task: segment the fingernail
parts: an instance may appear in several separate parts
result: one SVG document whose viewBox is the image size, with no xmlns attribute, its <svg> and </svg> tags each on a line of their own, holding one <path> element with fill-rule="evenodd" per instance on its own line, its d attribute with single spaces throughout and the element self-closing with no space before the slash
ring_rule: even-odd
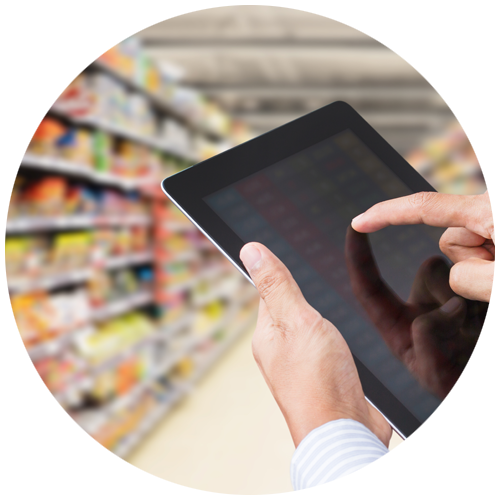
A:
<svg viewBox="0 0 500 500">
<path fill-rule="evenodd" d="M 452 298 L 441 307 L 441 310 L 446 313 L 449 314 L 456 312 L 462 305 L 463 301 L 463 299 L 457 296 L 456 296 Z"/>
<path fill-rule="evenodd" d="M 354 223 L 354 222 L 359 220 L 364 214 L 364 213 L 361 214 L 352 219 L 352 223 Z"/>
<path fill-rule="evenodd" d="M 256 246 L 250 244 L 243 247 L 241 251 L 240 257 L 245 266 L 248 271 L 251 271 L 256 268 L 257 264 L 261 261 L 261 254 L 259 250 Z"/>
</svg>

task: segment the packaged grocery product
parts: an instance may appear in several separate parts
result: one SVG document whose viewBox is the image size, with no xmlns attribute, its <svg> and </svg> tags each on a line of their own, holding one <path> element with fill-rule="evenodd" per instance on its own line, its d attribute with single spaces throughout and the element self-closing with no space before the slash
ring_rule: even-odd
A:
<svg viewBox="0 0 500 500">
<path fill-rule="evenodd" d="M 58 139 L 66 133 L 67 129 L 60 121 L 51 117 L 43 118 L 34 135 L 28 147 L 29 152 L 35 155 L 57 157 L 59 149 L 58 150 L 57 143 Z"/>
<path fill-rule="evenodd" d="M 127 205 L 124 196 L 115 191 L 109 189 L 105 189 L 100 192 L 99 202 L 100 212 L 103 215 L 125 215 L 127 212 Z"/>
<path fill-rule="evenodd" d="M 35 362 L 34 365 L 42 379 L 52 393 L 60 393 L 65 390 L 71 379 L 77 371 L 77 367 L 71 358 L 62 358 L 48 357 Z"/>
<path fill-rule="evenodd" d="M 71 233 L 58 233 L 54 238 L 54 245 L 52 251 L 52 261 L 54 266 L 59 272 L 71 270 L 85 269 L 90 263 L 92 239 L 92 232 L 73 232 Z"/>
<path fill-rule="evenodd" d="M 112 140 L 110 135 L 100 130 L 96 130 L 93 135 L 93 161 L 94 167 L 97 172 L 103 172 L 103 173 L 111 171 L 112 161 L 113 156 L 112 149 Z"/>
<path fill-rule="evenodd" d="M 101 55 L 97 60 L 101 62 L 114 69 L 119 69 L 119 45 L 117 45 L 112 47 Z"/>
<path fill-rule="evenodd" d="M 91 320 L 91 310 L 90 303 L 88 299 L 88 294 L 84 288 L 80 288 L 69 293 L 70 301 L 70 305 L 66 309 L 71 311 L 72 325 L 68 330 L 72 331 L 77 328 L 88 327 Z"/>
<path fill-rule="evenodd" d="M 39 180 L 28 185 L 24 191 L 23 196 L 23 200 L 29 215 L 46 216 L 58 216 L 64 214 L 65 202 L 68 185 L 67 179 L 57 176 L 46 176 Z"/>
<path fill-rule="evenodd" d="M 81 203 L 80 207 L 83 214 L 93 215 L 97 214 L 100 208 L 101 201 L 99 196 L 97 192 L 91 189 L 84 187 L 80 188 Z"/>
<path fill-rule="evenodd" d="M 135 192 L 129 192 L 124 195 L 123 202 L 124 208 L 122 209 L 129 214 L 144 215 L 148 215 L 150 210 L 146 201 L 140 197 L 139 193 Z"/>
<path fill-rule="evenodd" d="M 58 150 L 58 156 L 67 160 L 72 160 L 72 154 L 76 148 L 76 129 L 73 127 L 67 128 L 65 132 L 56 139 L 55 144 Z"/>
<path fill-rule="evenodd" d="M 115 298 L 121 297 L 132 294 L 138 290 L 138 283 L 136 275 L 129 269 L 122 269 L 113 274 L 113 287 L 112 291 Z"/>
<path fill-rule="evenodd" d="M 117 147 L 115 156 L 114 156 L 112 169 L 113 173 L 122 177 L 131 177 L 132 175 L 135 153 L 135 148 L 134 144 L 128 141 L 122 141 Z"/>
<path fill-rule="evenodd" d="M 33 301 L 30 295 L 19 295 L 11 298 L 11 304 L 18 329 L 24 344 L 28 347 L 38 342 L 41 336 L 39 331 L 37 329 L 40 325 L 33 316 L 32 312 L 30 310 Z"/>
<path fill-rule="evenodd" d="M 24 343 L 27 347 L 52 338 L 56 335 L 58 328 L 58 324 L 54 325 L 54 318 L 56 314 L 56 310 L 45 292 L 39 292 L 35 293 L 18 295 L 11 298 L 11 303 L 17 325 Z"/>
<path fill-rule="evenodd" d="M 80 212 L 80 205 L 82 197 L 80 191 L 82 186 L 74 185 L 69 187 L 66 193 L 65 202 L 63 212 L 68 215 L 73 214 Z"/>
<path fill-rule="evenodd" d="M 148 228 L 145 226 L 133 226 L 131 229 L 131 251 L 138 253 L 145 252 L 149 249 L 150 245 Z"/>
<path fill-rule="evenodd" d="M 14 278 L 18 276 L 21 276 L 26 269 L 26 262 L 28 258 L 29 244 L 29 237 L 7 237 L 5 241 L 5 255 L 7 278 Z"/>
<path fill-rule="evenodd" d="M 115 231 L 107 226 L 102 228 L 98 228 L 94 231 L 93 242 L 93 249 L 92 247 L 93 256 L 92 261 L 99 265 L 103 263 L 110 256 L 114 255 L 115 235 Z"/>
<path fill-rule="evenodd" d="M 22 216 L 24 211 L 23 208 L 24 207 L 22 198 L 23 196 L 23 191 L 27 183 L 27 181 L 25 177 L 21 175 L 17 175 L 15 179 L 8 210 L 8 221 Z"/>
<path fill-rule="evenodd" d="M 135 37 L 125 39 L 118 44 L 118 51 L 120 59 L 120 64 L 119 68 L 121 73 L 127 76 L 128 78 L 135 79 L 135 75 L 136 71 L 135 63 L 139 57 L 141 50 L 141 45 L 140 40 Z"/>
<path fill-rule="evenodd" d="M 179 361 L 172 371 L 170 378 L 174 381 L 180 379 L 185 379 L 189 377 L 194 371 L 195 366 L 194 362 L 192 358 L 188 356 L 186 356 Z"/>
<path fill-rule="evenodd" d="M 179 320 L 186 314 L 188 314 L 188 304 L 185 297 L 185 294 L 181 292 L 169 292 L 167 287 L 159 285 L 155 293 L 155 299 L 157 303 L 161 304 L 160 322 L 163 326 L 167 327 Z"/>
<path fill-rule="evenodd" d="M 95 308 L 100 307 L 104 305 L 112 299 L 112 289 L 113 287 L 111 278 L 109 273 L 102 271 L 94 271 L 86 284 L 86 288 L 91 306 Z"/>
<path fill-rule="evenodd" d="M 27 237 L 29 241 L 28 253 L 27 253 L 24 264 L 25 264 L 23 275 L 29 279 L 34 279 L 39 276 L 51 274 L 53 262 L 51 260 L 51 243 L 50 239 L 42 235 L 36 235 Z"/>
<path fill-rule="evenodd" d="M 61 136 L 57 139 L 56 144 L 59 151 L 59 155 L 65 159 L 74 163 L 78 163 L 80 167 L 84 167 L 91 168 L 93 160 L 93 133 L 84 129 L 70 128 Z"/>
<path fill-rule="evenodd" d="M 137 360 L 135 356 L 119 364 L 117 368 L 117 372 L 116 393 L 120 395 L 126 394 L 137 382 Z"/>
<path fill-rule="evenodd" d="M 151 171 L 151 157 L 150 152 L 148 148 L 144 146 L 137 148 L 136 155 L 136 160 L 133 166 L 133 170 L 131 172 L 131 176 L 137 179 L 142 179 L 146 178 L 150 175 Z"/>
<path fill-rule="evenodd" d="M 153 284 L 154 280 L 154 276 L 153 269 L 147 266 L 143 266 L 138 268 L 136 272 L 137 272 L 137 276 L 139 288 L 146 290 L 150 290 Z"/>
<path fill-rule="evenodd" d="M 104 403 L 116 396 L 117 392 L 116 388 L 117 384 L 117 372 L 113 368 L 108 370 L 105 370 L 97 374 L 94 379 L 90 394 L 93 400 L 99 403 Z"/>
<path fill-rule="evenodd" d="M 112 251 L 113 255 L 124 255 L 132 253 L 132 236 L 131 231 L 129 227 L 122 227 L 114 231 L 114 235 Z"/>
<path fill-rule="evenodd" d="M 86 74 L 82 73 L 76 77 L 73 81 L 63 92 L 56 102 L 54 106 L 55 109 L 70 116 L 77 118 L 87 116 L 92 113 L 93 101 L 93 97 L 88 84 L 88 78 Z"/>
</svg>

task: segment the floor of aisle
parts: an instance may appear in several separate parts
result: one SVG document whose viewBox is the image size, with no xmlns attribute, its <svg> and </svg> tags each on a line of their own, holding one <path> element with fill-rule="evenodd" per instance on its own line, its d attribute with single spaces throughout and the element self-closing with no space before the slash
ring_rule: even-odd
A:
<svg viewBox="0 0 500 500">
<path fill-rule="evenodd" d="M 294 447 L 284 420 L 256 365 L 251 352 L 251 330 L 233 346 L 199 384 L 191 395 L 178 404 L 164 420 L 149 435 L 128 459 L 130 463 L 154 475 L 182 485 L 213 492 L 239 494 L 264 494 L 292 491 L 289 475 L 289 466 Z M 400 443 L 400 437 L 394 436 L 391 442 L 391 448 Z"/>
</svg>

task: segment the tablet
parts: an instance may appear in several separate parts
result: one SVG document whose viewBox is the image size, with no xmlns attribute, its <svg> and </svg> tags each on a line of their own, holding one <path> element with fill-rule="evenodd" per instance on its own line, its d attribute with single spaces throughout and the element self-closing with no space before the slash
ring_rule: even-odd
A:
<svg viewBox="0 0 500 500">
<path fill-rule="evenodd" d="M 357 233 L 350 226 L 351 220 L 377 202 L 422 191 L 434 190 L 352 107 L 343 102 L 335 102 L 165 179 L 162 184 L 163 191 L 182 212 L 204 233 L 247 279 L 252 281 L 238 255 L 244 244 L 253 241 L 264 244 L 279 257 L 290 270 L 308 302 L 339 329 L 351 349 L 366 397 L 383 415 L 403 438 L 408 437 L 431 415 L 454 385 L 470 357 L 486 314 L 486 304 L 467 301 L 465 315 L 446 324 L 438 308 L 454 295 L 449 286 L 449 264 L 440 253 L 438 242 L 443 230 L 424 226 L 389 227 L 368 236 Z"/>
</svg>

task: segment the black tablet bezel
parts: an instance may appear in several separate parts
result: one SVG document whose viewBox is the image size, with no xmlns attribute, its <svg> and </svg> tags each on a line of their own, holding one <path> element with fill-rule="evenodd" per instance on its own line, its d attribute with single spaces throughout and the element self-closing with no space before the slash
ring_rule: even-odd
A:
<svg viewBox="0 0 500 500">
<path fill-rule="evenodd" d="M 343 131 L 350 129 L 408 188 L 414 192 L 425 191 L 435 191 L 429 183 L 346 102 L 337 101 L 193 166 L 164 180 L 162 184 L 163 191 L 186 216 L 204 233 L 251 283 L 250 278 L 238 255 L 244 243 L 232 230 L 204 201 L 205 197 Z M 367 398 L 386 418 L 394 429 L 405 439 L 423 423 L 407 410 L 400 401 L 354 356 L 361 381 Z"/>
</svg>

